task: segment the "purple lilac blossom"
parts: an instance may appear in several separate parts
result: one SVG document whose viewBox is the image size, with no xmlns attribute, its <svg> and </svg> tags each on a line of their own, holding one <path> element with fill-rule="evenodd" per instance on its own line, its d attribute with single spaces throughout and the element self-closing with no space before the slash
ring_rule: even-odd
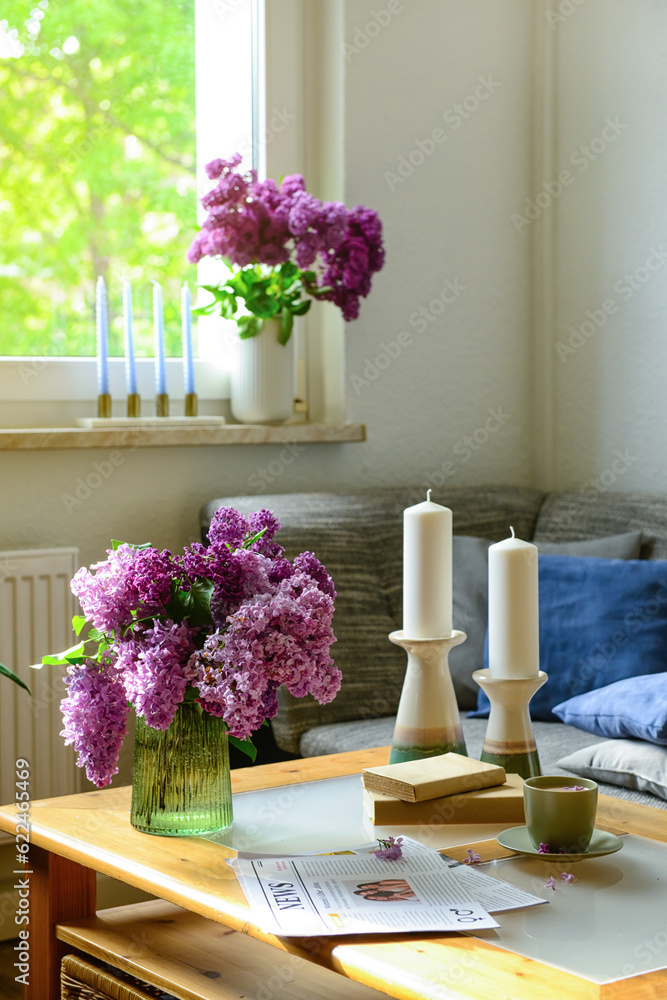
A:
<svg viewBox="0 0 667 1000">
<path fill-rule="evenodd" d="M 118 654 L 116 665 L 122 672 L 127 700 L 133 705 L 138 715 L 143 716 L 147 724 L 154 729 L 166 730 L 173 720 L 178 705 L 183 701 L 186 689 L 195 674 L 188 663 L 195 649 L 192 631 L 185 622 L 178 624 L 168 620 L 164 623 L 155 620 L 152 628 L 146 628 L 136 640 L 123 640 L 115 647 Z"/>
<path fill-rule="evenodd" d="M 72 593 L 79 599 L 85 617 L 100 631 L 113 631 L 129 624 L 132 619 L 132 612 L 139 607 L 141 599 L 132 570 L 140 550 L 124 543 L 116 551 L 108 550 L 108 559 L 90 567 L 97 572 L 93 575 L 87 568 L 82 568 L 76 573 L 71 582 Z"/>
<path fill-rule="evenodd" d="M 208 532 L 209 541 L 213 545 L 219 545 L 223 544 L 235 549 L 241 546 L 248 532 L 248 523 L 241 513 L 230 507 L 221 507 L 216 511 L 211 520 Z"/>
<path fill-rule="evenodd" d="M 310 577 L 316 583 L 320 590 L 329 596 L 333 599 L 337 596 L 332 579 L 320 561 L 310 551 L 306 551 L 294 558 L 294 568 Z"/>
<path fill-rule="evenodd" d="M 161 607 L 169 601 L 171 592 L 171 580 L 177 576 L 176 564 L 168 550 L 160 551 L 154 548 L 140 550 L 133 561 L 133 582 L 142 604 L 148 608 Z"/>
<path fill-rule="evenodd" d="M 329 655 L 329 647 L 335 639 L 331 630 L 333 599 L 318 589 L 310 578 L 298 573 L 273 586 L 274 594 L 268 593 L 241 606 L 235 615 L 230 616 L 227 631 L 223 634 L 217 632 L 206 639 L 202 650 L 194 654 L 193 663 L 198 670 L 193 684 L 199 691 L 203 708 L 224 718 L 232 735 L 244 738 L 250 735 L 265 718 L 272 718 L 278 708 L 272 695 L 282 682 L 296 698 L 311 693 L 321 704 L 332 700 L 339 689 L 342 677 Z M 266 713 L 269 703 L 273 714 Z"/>
<path fill-rule="evenodd" d="M 106 662 L 102 664 L 89 660 L 86 664 L 69 667 L 65 681 L 68 688 L 68 695 L 61 703 L 64 725 L 61 735 L 65 738 L 65 745 L 72 745 L 78 754 L 77 766 L 85 767 L 87 778 L 101 788 L 108 784 L 118 771 L 118 758 L 121 745 L 127 730 L 126 722 L 128 710 L 123 685 L 118 673 Z"/>
<path fill-rule="evenodd" d="M 346 320 L 356 319 L 359 312 L 359 300 L 369 294 L 372 275 L 382 268 L 385 256 L 382 238 L 382 226 L 376 211 L 358 205 L 349 212 L 341 202 L 322 202 L 306 191 L 303 177 L 296 175 L 285 177 L 280 187 L 271 179 L 258 181 L 254 170 L 241 174 L 234 171 L 242 159 L 237 153 L 231 160 L 212 160 L 206 168 L 209 177 L 218 184 L 200 200 L 209 214 L 186 255 L 191 263 L 197 263 L 203 256 L 224 257 L 240 268 L 259 263 L 274 267 L 294 259 L 299 269 L 316 270 L 316 282 L 307 289 L 315 297 L 332 301 L 341 309 Z"/>
<path fill-rule="evenodd" d="M 291 563 L 273 539 L 281 523 L 267 508 L 244 517 L 233 508 L 223 508 L 212 518 L 209 548 L 195 542 L 178 557 L 152 548 L 138 549 L 122 544 L 107 560 L 77 574 L 71 585 L 90 621 L 103 631 L 110 648 L 99 655 L 103 662 L 89 661 L 86 667 L 70 667 L 69 695 L 63 703 L 66 741 L 74 744 L 89 777 L 102 787 L 116 772 L 118 751 L 124 735 L 128 701 L 152 728 L 166 730 L 191 686 L 205 710 L 223 719 L 232 735 L 244 738 L 277 713 L 277 690 L 282 682 L 295 697 L 309 693 L 322 703 L 332 700 L 340 687 L 341 675 L 330 656 L 335 591 L 330 576 L 312 553 L 304 552 Z M 213 582 L 210 624 L 202 626 L 207 606 L 201 602 L 205 582 Z M 193 604 L 177 600 L 179 591 L 187 591 L 198 583 L 199 600 Z M 173 621 L 169 615 L 180 608 L 183 620 Z M 196 606 L 196 627 L 188 616 Z M 171 580 L 179 584 L 173 600 Z M 260 540 L 251 541 L 258 531 L 264 532 Z"/>
<path fill-rule="evenodd" d="M 328 262 L 320 281 L 321 286 L 326 289 L 319 297 L 332 301 L 340 307 L 346 320 L 356 319 L 359 312 L 359 299 L 368 295 L 371 285 L 371 276 L 383 267 L 385 255 L 382 238 L 382 228 L 377 212 L 357 205 L 348 215 L 347 233 L 336 251 L 328 255 Z"/>
<path fill-rule="evenodd" d="M 374 850 L 373 853 L 377 858 L 389 861 L 393 861 L 403 856 L 401 845 L 404 837 L 395 838 L 391 836 L 385 839 L 378 839 L 379 848 Z"/>
<path fill-rule="evenodd" d="M 470 847 L 466 852 L 467 856 L 462 859 L 463 863 L 469 865 L 476 864 L 481 862 L 481 855 L 477 853 Z"/>
<path fill-rule="evenodd" d="M 261 531 L 264 532 L 261 538 L 251 546 L 252 549 L 266 554 L 266 548 L 272 541 L 275 535 L 280 529 L 281 526 L 280 521 L 269 509 L 263 508 L 248 515 L 247 522 L 250 534 L 255 534 Z M 282 553 L 282 546 L 279 551 Z"/>
</svg>

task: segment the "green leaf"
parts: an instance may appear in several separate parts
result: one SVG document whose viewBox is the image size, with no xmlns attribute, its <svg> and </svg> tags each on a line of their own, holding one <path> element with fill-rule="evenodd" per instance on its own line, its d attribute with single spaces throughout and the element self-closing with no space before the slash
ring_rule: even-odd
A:
<svg viewBox="0 0 667 1000">
<path fill-rule="evenodd" d="M 248 339 L 255 336 L 259 333 L 261 325 L 257 317 L 255 316 L 241 316 L 237 321 L 240 339 Z"/>
<path fill-rule="evenodd" d="M 72 619 L 72 624 L 75 635 L 79 635 L 86 624 L 86 618 L 82 616 L 76 615 Z"/>
<path fill-rule="evenodd" d="M 293 317 L 292 312 L 288 309 L 284 309 L 281 315 L 281 324 L 280 333 L 278 338 L 279 344 L 286 345 L 290 337 L 293 326 Z"/>
<path fill-rule="evenodd" d="M 288 261 L 280 268 L 280 277 L 283 289 L 287 290 L 293 286 L 300 278 L 300 272 L 297 266 L 293 262 Z"/>
<path fill-rule="evenodd" d="M 266 532 L 267 528 L 264 527 L 248 538 L 243 544 L 243 549 L 250 549 L 252 545 L 261 539 Z"/>
<path fill-rule="evenodd" d="M 80 664 L 85 662 L 85 642 L 79 644 L 71 647 L 60 653 L 48 655 L 42 657 L 42 665 L 57 665 Z"/>
<path fill-rule="evenodd" d="M 171 597 L 165 607 L 166 615 L 178 624 L 186 618 L 191 625 L 211 626 L 212 622 L 210 603 L 215 584 L 209 580 L 195 580 L 188 591 L 179 590 L 177 581 L 171 580 Z"/>
<path fill-rule="evenodd" d="M 291 306 L 291 310 L 293 315 L 297 316 L 301 316 L 306 314 L 310 308 L 312 304 L 312 300 L 308 299 L 299 302 Z"/>
<path fill-rule="evenodd" d="M 247 308 L 256 316 L 262 319 L 270 319 L 277 315 L 280 308 L 280 303 L 266 293 L 262 292 L 246 299 Z"/>
<path fill-rule="evenodd" d="M 230 292 L 227 297 L 219 301 L 219 310 L 223 318 L 230 319 L 235 315 L 238 309 L 238 305 L 236 299 Z"/>
<path fill-rule="evenodd" d="M 11 669 L 0 663 L 0 674 L 7 677 L 30 694 L 30 690 L 27 686 Z M 256 757 L 256 750 L 255 755 Z"/>
<path fill-rule="evenodd" d="M 217 301 L 212 302 L 207 305 L 199 307 L 192 309 L 192 315 L 195 316 L 209 315 L 215 313 L 219 307 Z"/>
<path fill-rule="evenodd" d="M 250 757 L 251 761 L 254 762 L 257 756 L 257 749 L 249 738 L 242 740 L 229 734 L 228 739 L 230 744 Z"/>
</svg>

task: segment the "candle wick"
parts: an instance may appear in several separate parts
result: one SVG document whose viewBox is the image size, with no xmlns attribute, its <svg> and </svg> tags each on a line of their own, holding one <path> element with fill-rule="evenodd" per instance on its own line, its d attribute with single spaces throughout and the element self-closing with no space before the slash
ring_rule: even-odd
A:
<svg viewBox="0 0 667 1000">
<path fill-rule="evenodd" d="M 432 490 L 428 488 L 427 493 L 427 502 L 430 502 L 431 494 Z"/>
<path fill-rule="evenodd" d="M 511 526 L 510 525 L 511 537 L 514 538 L 515 538 L 515 531 L 513 527 Z"/>
</svg>

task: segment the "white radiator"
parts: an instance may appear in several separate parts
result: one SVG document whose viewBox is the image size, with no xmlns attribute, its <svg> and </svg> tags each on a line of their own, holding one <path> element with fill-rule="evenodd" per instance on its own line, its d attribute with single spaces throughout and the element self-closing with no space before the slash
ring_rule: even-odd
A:
<svg viewBox="0 0 667 1000">
<path fill-rule="evenodd" d="M 80 790 L 80 771 L 75 765 L 75 754 L 71 747 L 66 747 L 61 736 L 62 720 L 59 705 L 66 692 L 63 682 L 64 668 L 53 667 L 31 670 L 30 664 L 39 663 L 44 654 L 59 652 L 73 645 L 76 640 L 70 624 L 75 604 L 68 585 L 78 566 L 78 548 L 0 552 L 0 661 L 16 672 L 32 691 L 32 697 L 7 678 L 0 677 L 0 803 L 5 804 L 15 801 L 15 761 L 23 757 L 30 765 L 30 796 L 32 800 L 67 794 Z"/>
</svg>

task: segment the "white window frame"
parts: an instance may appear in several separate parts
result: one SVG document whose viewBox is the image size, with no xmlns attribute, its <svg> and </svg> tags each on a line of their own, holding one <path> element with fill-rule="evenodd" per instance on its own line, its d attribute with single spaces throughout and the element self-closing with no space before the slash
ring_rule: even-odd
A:
<svg viewBox="0 0 667 1000">
<path fill-rule="evenodd" d="M 343 168 L 344 154 L 343 104 L 344 100 L 343 0 L 313 3 L 306 0 L 281 0 L 277 4 L 261 0 L 197 0 L 196 46 L 208 34 L 212 10 L 217 18 L 245 4 L 254 4 L 258 27 L 256 53 L 260 57 L 252 106 L 260 140 L 253 144 L 253 159 L 260 175 L 277 178 L 290 173 L 303 173 L 309 190 L 324 200 L 344 200 Z M 305 357 L 310 421 L 339 423 L 345 420 L 344 325 L 338 309 L 329 303 L 316 303 L 295 332 Z M 89 403 L 96 399 L 96 359 L 88 357 L 27 357 L 1 356 L 0 361 L 0 402 L 29 404 L 21 409 L 29 418 L 31 404 Z M 229 398 L 229 367 L 224 349 L 218 359 L 194 359 L 196 389 L 201 400 L 223 400 Z M 154 358 L 137 358 L 138 392 L 148 401 L 155 393 Z M 111 397 L 119 403 L 126 395 L 124 358 L 109 358 L 109 377 Z M 167 363 L 167 392 L 176 402 L 183 399 L 182 359 L 168 358 Z M 201 130 L 211 122 L 198 125 L 198 160 L 208 155 L 199 140 Z M 233 17 L 224 26 L 228 44 Z M 54 406 L 55 422 L 64 407 Z"/>
</svg>

